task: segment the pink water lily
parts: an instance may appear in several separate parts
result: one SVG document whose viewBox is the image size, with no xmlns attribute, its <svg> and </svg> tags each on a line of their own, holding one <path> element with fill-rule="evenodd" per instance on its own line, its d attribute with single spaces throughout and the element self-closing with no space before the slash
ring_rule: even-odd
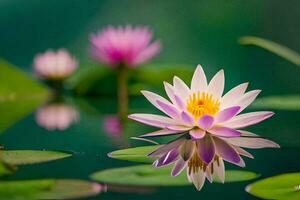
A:
<svg viewBox="0 0 300 200">
<path fill-rule="evenodd" d="M 133 27 L 129 25 L 125 27 L 114 27 L 110 26 L 96 34 L 91 35 L 90 39 L 92 46 L 92 56 L 97 60 L 102 63 L 106 64 L 111 67 L 116 67 L 121 64 L 125 64 L 129 67 L 135 67 L 140 64 L 144 63 L 159 53 L 161 45 L 159 41 L 151 42 L 152 36 L 152 32 L 146 27 Z"/>
<path fill-rule="evenodd" d="M 212 175 L 216 174 L 219 179 L 224 183 L 224 167 L 223 160 L 236 164 L 242 167 L 246 165 L 240 155 L 248 156 L 252 158 L 252 155 L 240 147 L 252 148 L 275 147 L 280 147 L 276 143 L 249 132 L 244 131 L 240 129 L 260 122 L 272 116 L 275 113 L 267 111 L 253 112 L 240 114 L 246 107 L 252 103 L 261 90 L 254 90 L 246 92 L 248 84 L 244 83 L 237 86 L 222 96 L 224 88 L 224 74 L 223 70 L 219 71 L 208 84 L 203 68 L 199 64 L 194 73 L 190 88 L 178 77 L 174 77 L 172 85 L 166 82 L 164 83 L 165 89 L 170 101 L 154 93 L 147 91 L 142 91 L 143 95 L 157 108 L 168 116 L 164 116 L 152 114 L 133 114 L 128 117 L 139 122 L 160 128 L 160 130 L 142 135 L 139 137 L 146 137 L 163 136 L 181 134 L 179 138 L 169 144 L 163 145 L 148 156 L 160 157 L 154 164 L 158 167 L 176 162 L 171 175 L 176 176 L 187 166 L 188 178 L 194 184 L 199 191 L 202 187 L 206 176 L 209 181 L 213 180 Z"/>
<path fill-rule="evenodd" d="M 56 52 L 51 50 L 46 51 L 45 53 L 35 55 L 33 66 L 34 64 L 35 73 L 40 77 L 46 79 L 62 79 L 66 78 L 72 74 L 75 70 L 77 68 L 78 64 L 77 60 L 66 50 L 64 49 L 60 49 Z"/>
</svg>

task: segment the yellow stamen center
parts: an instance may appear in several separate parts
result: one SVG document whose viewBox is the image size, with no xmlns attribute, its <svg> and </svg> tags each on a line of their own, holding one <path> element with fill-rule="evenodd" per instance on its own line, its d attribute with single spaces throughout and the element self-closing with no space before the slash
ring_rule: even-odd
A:
<svg viewBox="0 0 300 200">
<path fill-rule="evenodd" d="M 212 95 L 205 92 L 196 92 L 192 94 L 189 97 L 187 104 L 187 110 L 193 115 L 195 119 L 197 119 L 202 116 L 206 114 L 210 115 L 214 115 L 218 112 L 220 107 L 220 103 L 218 99 L 214 99 Z"/>
</svg>

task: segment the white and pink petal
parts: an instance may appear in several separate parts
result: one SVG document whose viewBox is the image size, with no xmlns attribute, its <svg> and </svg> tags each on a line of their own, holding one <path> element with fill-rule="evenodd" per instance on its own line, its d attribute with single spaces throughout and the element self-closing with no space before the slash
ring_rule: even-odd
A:
<svg viewBox="0 0 300 200">
<path fill-rule="evenodd" d="M 222 109 L 223 109 L 234 106 L 237 101 L 238 100 L 243 96 L 248 86 L 248 83 L 245 83 L 241 84 L 232 89 L 223 96 L 221 100 L 220 107 Z"/>
<path fill-rule="evenodd" d="M 191 126 L 194 125 L 194 119 L 192 115 L 185 111 L 182 111 L 181 114 L 181 119 L 185 125 Z"/>
<path fill-rule="evenodd" d="M 224 88 L 225 81 L 224 74 L 224 70 L 220 70 L 211 80 L 208 86 L 207 92 L 211 94 L 212 94 L 215 99 L 220 99 L 222 95 Z"/>
<path fill-rule="evenodd" d="M 159 100 L 160 102 L 169 103 L 171 103 L 163 97 L 155 93 L 148 91 L 143 90 L 143 91 L 140 92 L 145 96 L 147 100 L 157 108 L 160 110 L 162 110 L 160 106 L 158 105 L 157 101 Z"/>
<path fill-rule="evenodd" d="M 215 146 L 213 141 L 211 137 L 212 136 L 206 135 L 205 137 L 197 141 L 198 147 L 198 153 L 201 159 L 202 160 L 207 164 L 211 163 L 215 156 Z"/>
<path fill-rule="evenodd" d="M 251 125 L 256 124 L 274 115 L 274 113 L 273 112 L 265 111 L 261 111 L 257 112 L 252 112 L 236 116 L 230 120 L 224 123 L 223 125 L 228 127 L 235 128 L 241 128 L 246 127 Z"/>
<path fill-rule="evenodd" d="M 207 81 L 206 76 L 201 65 L 198 65 L 193 75 L 191 83 L 191 88 L 192 92 L 196 92 L 200 91 L 201 92 L 205 92 L 207 89 Z"/>
<path fill-rule="evenodd" d="M 247 148 L 259 149 L 260 148 L 279 148 L 280 146 L 276 143 L 272 141 L 258 136 L 258 137 L 247 137 L 240 136 L 242 137 L 232 138 L 226 138 L 225 140 L 229 143 L 236 146 Z"/>
<path fill-rule="evenodd" d="M 201 139 L 206 135 L 206 131 L 205 131 L 201 129 L 196 128 L 191 130 L 190 129 L 189 133 L 193 140 L 194 139 L 196 140 Z"/>
<path fill-rule="evenodd" d="M 215 118 L 215 123 L 219 123 L 224 122 L 229 120 L 237 114 L 240 109 L 240 107 L 238 106 L 234 106 L 232 107 L 226 108 L 219 112 Z"/>
<path fill-rule="evenodd" d="M 180 134 L 181 131 L 176 131 L 167 129 L 163 129 L 161 130 L 160 130 L 144 134 L 139 136 L 141 138 L 145 137 L 149 137 L 164 136 L 171 135 Z"/>
<path fill-rule="evenodd" d="M 261 91 L 262 90 L 253 90 L 251 91 L 250 91 L 244 94 L 235 104 L 236 105 L 241 107 L 239 111 L 239 113 L 241 112 L 247 107 L 254 101 Z"/>
<path fill-rule="evenodd" d="M 238 164 L 237 165 L 241 162 L 241 158 L 234 148 L 229 144 L 223 140 L 217 137 L 215 137 L 213 138 L 216 150 L 216 154 L 222 158 L 222 159 L 234 164 Z"/>
<path fill-rule="evenodd" d="M 172 118 L 174 119 L 178 119 L 180 117 L 180 113 L 179 111 L 173 104 L 169 103 L 159 100 L 156 101 L 160 109 L 161 110 L 166 114 Z"/>
<path fill-rule="evenodd" d="M 189 88 L 181 79 L 176 76 L 175 76 L 173 80 L 173 85 L 175 86 L 173 86 L 175 94 L 176 94 L 182 99 L 185 103 L 188 98 L 190 93 L 190 89 Z"/>
<path fill-rule="evenodd" d="M 214 117 L 209 115 L 205 115 L 203 116 L 198 120 L 198 124 L 201 129 L 206 130 L 210 129 L 213 126 L 214 122 Z"/>
<path fill-rule="evenodd" d="M 171 174 L 172 176 L 176 176 L 181 173 L 184 168 L 185 168 L 187 163 L 182 159 L 180 159 L 182 158 L 178 159 L 173 168 Z"/>
<path fill-rule="evenodd" d="M 226 127 L 215 127 L 211 128 L 208 132 L 216 136 L 225 137 L 238 137 L 242 134 L 240 132 L 234 129 Z"/>
<path fill-rule="evenodd" d="M 169 125 L 176 125 L 178 124 L 175 120 L 168 117 L 163 116 L 159 115 L 151 114 L 132 114 L 127 117 L 129 118 L 139 122 L 149 125 L 161 128 L 164 128 Z"/>
</svg>

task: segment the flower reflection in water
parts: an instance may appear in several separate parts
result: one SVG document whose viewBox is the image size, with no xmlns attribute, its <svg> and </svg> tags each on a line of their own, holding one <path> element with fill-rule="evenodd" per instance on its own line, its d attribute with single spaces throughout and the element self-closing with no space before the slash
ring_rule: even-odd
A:
<svg viewBox="0 0 300 200">
<path fill-rule="evenodd" d="M 103 120 L 103 127 L 105 131 L 106 132 L 111 135 L 111 136 L 116 137 L 120 136 L 122 133 L 122 124 L 121 124 L 118 116 L 116 115 L 109 115 L 111 116 L 106 116 Z"/>
<path fill-rule="evenodd" d="M 47 105 L 46 105 L 37 110 L 36 117 L 36 121 L 40 126 L 52 131 L 55 130 L 64 130 L 71 126 L 73 124 L 79 121 L 79 114 L 76 109 L 72 106 L 64 103 L 55 103 Z"/>
</svg>

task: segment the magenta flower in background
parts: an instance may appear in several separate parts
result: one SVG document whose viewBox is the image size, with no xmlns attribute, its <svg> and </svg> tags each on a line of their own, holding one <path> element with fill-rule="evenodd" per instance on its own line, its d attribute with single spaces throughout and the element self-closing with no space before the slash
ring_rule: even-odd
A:
<svg viewBox="0 0 300 200">
<path fill-rule="evenodd" d="M 252 158 L 254 157 L 242 148 L 260 148 L 269 147 L 278 148 L 279 145 L 269 140 L 264 139 L 257 135 L 240 129 L 260 122 L 272 116 L 275 113 L 267 111 L 253 112 L 240 114 L 247 106 L 251 104 L 260 92 L 260 90 L 253 90 L 245 93 L 248 83 L 241 84 L 231 90 L 222 96 L 224 88 L 224 74 L 223 70 L 219 71 L 208 84 L 206 76 L 201 66 L 198 65 L 191 82 L 191 87 L 188 87 L 179 77 L 174 77 L 173 85 L 164 82 L 165 89 L 170 101 L 154 93 L 147 91 L 142 91 L 143 94 L 150 102 L 167 116 L 151 114 L 132 114 L 128 118 L 162 129 L 157 131 L 140 136 L 140 137 L 163 136 L 179 134 L 180 137 L 165 145 L 163 145 L 148 155 L 158 157 L 154 164 L 157 168 L 171 163 L 175 163 L 171 174 L 174 176 L 178 175 L 183 169 L 187 168 L 187 172 L 188 180 L 194 184 L 199 191 L 202 187 L 206 177 L 211 183 L 214 176 L 224 182 L 225 178 L 224 160 L 242 167 L 246 166 L 241 155 Z"/>
<path fill-rule="evenodd" d="M 129 67 L 134 67 L 147 61 L 159 53 L 161 45 L 159 41 L 151 42 L 152 36 L 152 32 L 146 27 L 134 27 L 130 26 L 122 27 L 111 27 L 111 26 L 104 29 L 98 33 L 91 35 L 90 39 L 92 46 L 92 56 L 97 60 L 102 63 L 106 64 L 110 66 L 115 67 L 121 64 L 127 65 Z"/>
<path fill-rule="evenodd" d="M 58 80 L 66 78 L 72 74 L 77 67 L 78 64 L 76 60 L 68 51 L 64 49 L 61 49 L 56 52 L 51 50 L 49 50 L 42 54 L 37 54 L 34 59 L 34 63 L 33 64 L 36 75 L 44 79 Z"/>
<path fill-rule="evenodd" d="M 103 127 L 106 132 L 113 136 L 120 136 L 122 132 L 122 127 L 119 117 L 116 115 L 110 115 L 112 116 L 108 116 L 104 117 L 103 122 Z"/>
<path fill-rule="evenodd" d="M 55 130 L 64 130 L 71 126 L 74 122 L 75 123 L 79 121 L 79 114 L 76 109 L 72 106 L 62 103 L 54 103 L 42 107 L 37 111 L 36 116 L 36 121 L 38 125 L 52 131 Z"/>
</svg>

